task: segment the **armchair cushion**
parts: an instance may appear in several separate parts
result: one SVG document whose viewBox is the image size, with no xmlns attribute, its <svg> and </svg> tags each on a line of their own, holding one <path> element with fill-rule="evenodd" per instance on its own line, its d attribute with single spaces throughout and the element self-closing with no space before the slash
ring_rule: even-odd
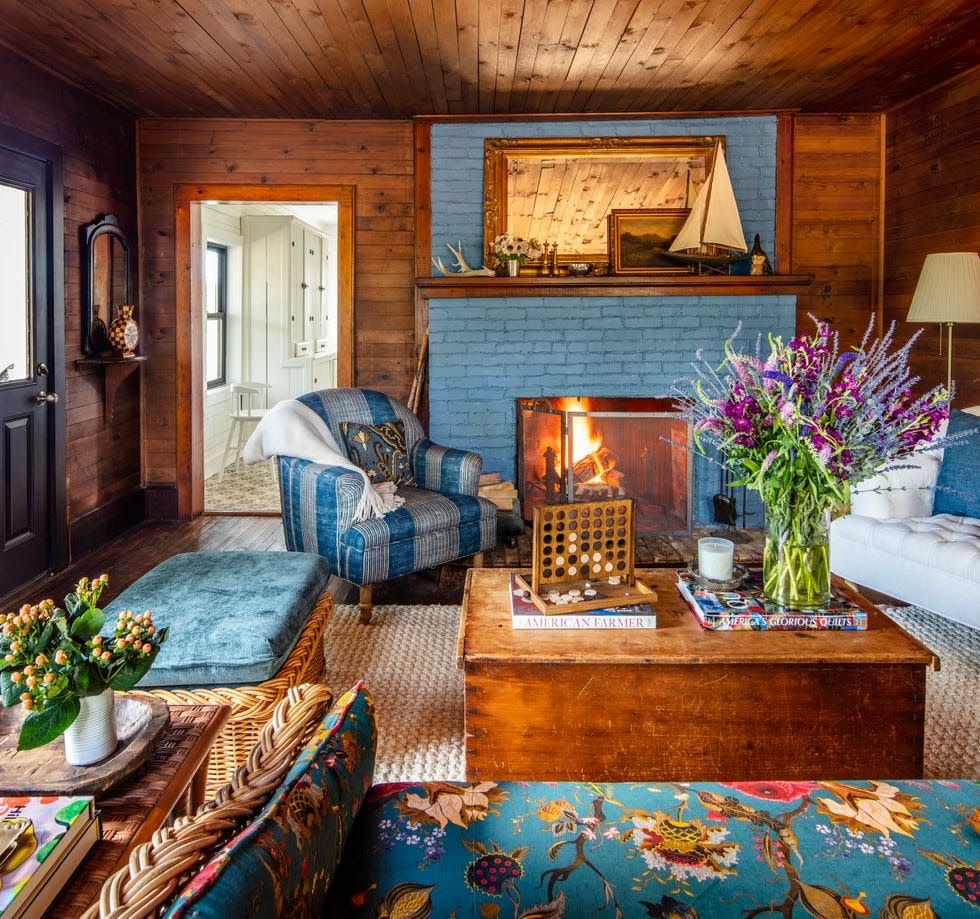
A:
<svg viewBox="0 0 980 919">
<path fill-rule="evenodd" d="M 380 517 L 354 523 L 341 537 L 342 572 L 345 578 L 359 584 L 375 583 L 434 566 L 492 548 L 496 541 L 496 507 L 486 499 L 460 494 L 442 494 L 416 487 L 406 486 L 398 488 L 398 493 L 404 500 L 404 505 Z"/>
<path fill-rule="evenodd" d="M 360 682 L 338 700 L 324 718 L 261 813 L 222 848 L 181 891 L 165 914 L 167 918 L 223 919 L 233 914 L 262 919 L 284 916 L 318 916 L 343 851 L 345 837 L 371 785 L 375 763 L 376 731 L 373 703 Z"/>
<path fill-rule="evenodd" d="M 440 446 L 423 437 L 414 446 L 411 452 L 411 464 L 419 487 L 445 493 L 455 493 L 476 496 L 478 492 L 480 475 L 482 468 L 482 457 L 476 453 Z"/>
<path fill-rule="evenodd" d="M 351 421 L 340 421 L 340 427 L 344 437 L 344 444 L 349 459 L 366 473 L 371 483 L 391 482 L 398 486 L 415 484 L 415 477 L 412 472 L 406 447 L 404 423 L 399 419 L 377 424 L 367 424 Z"/>
</svg>

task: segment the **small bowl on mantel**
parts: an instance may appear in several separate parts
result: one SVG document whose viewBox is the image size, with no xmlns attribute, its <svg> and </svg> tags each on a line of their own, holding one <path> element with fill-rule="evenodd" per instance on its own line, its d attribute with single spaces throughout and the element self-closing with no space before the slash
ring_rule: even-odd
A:
<svg viewBox="0 0 980 919">
<path fill-rule="evenodd" d="M 570 275 L 574 277 L 583 277 L 591 275 L 595 268 L 594 263 L 588 262 L 583 262 L 579 263 L 569 263 L 567 267 Z"/>
</svg>

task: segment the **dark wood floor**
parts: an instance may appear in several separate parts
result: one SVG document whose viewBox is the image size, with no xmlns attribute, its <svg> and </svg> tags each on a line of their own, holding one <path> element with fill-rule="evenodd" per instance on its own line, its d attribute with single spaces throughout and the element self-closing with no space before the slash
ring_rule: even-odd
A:
<svg viewBox="0 0 980 919">
<path fill-rule="evenodd" d="M 224 551 L 238 549 L 281 550 L 285 548 L 281 518 L 265 516 L 214 516 L 206 515 L 189 522 L 150 522 L 133 528 L 54 575 L 40 579 L 0 600 L 0 612 L 12 609 L 26 601 L 33 602 L 49 597 L 59 602 L 83 576 L 93 577 L 105 572 L 110 575 L 110 585 L 104 599 L 110 600 L 154 566 L 177 553 L 197 551 Z M 457 604 L 461 601 L 468 560 L 377 585 L 374 595 L 375 604 Z M 690 537 L 647 537 L 638 539 L 637 561 L 638 567 L 666 567 L 681 565 L 696 554 L 696 539 L 708 531 L 697 531 Z M 529 567 L 531 562 L 530 540 L 526 534 L 518 538 L 515 547 L 502 545 L 485 556 L 485 564 L 496 567 Z M 760 564 L 762 544 L 761 530 L 738 530 L 725 533 L 736 541 L 736 558 L 745 564 Z M 348 603 L 354 600 L 352 593 L 338 597 Z"/>
</svg>

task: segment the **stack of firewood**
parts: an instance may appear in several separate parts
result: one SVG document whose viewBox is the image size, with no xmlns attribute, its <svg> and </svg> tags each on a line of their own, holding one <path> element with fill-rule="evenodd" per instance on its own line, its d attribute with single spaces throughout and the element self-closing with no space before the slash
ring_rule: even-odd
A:
<svg viewBox="0 0 980 919">
<path fill-rule="evenodd" d="M 487 473 L 480 476 L 479 496 L 492 501 L 500 511 L 513 512 L 514 502 L 518 496 L 517 490 L 513 482 L 507 481 L 502 481 L 499 473 Z"/>
</svg>

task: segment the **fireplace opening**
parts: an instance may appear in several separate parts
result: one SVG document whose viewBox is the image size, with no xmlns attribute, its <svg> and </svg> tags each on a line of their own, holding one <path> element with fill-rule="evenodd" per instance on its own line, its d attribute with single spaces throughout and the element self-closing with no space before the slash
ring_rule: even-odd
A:
<svg viewBox="0 0 980 919">
<path fill-rule="evenodd" d="M 537 505 L 629 496 L 635 500 L 638 535 L 692 532 L 692 464 L 688 449 L 691 430 L 672 399 L 625 397 L 555 397 L 517 399 L 517 455 L 518 489 L 525 518 L 530 520 Z"/>
</svg>

